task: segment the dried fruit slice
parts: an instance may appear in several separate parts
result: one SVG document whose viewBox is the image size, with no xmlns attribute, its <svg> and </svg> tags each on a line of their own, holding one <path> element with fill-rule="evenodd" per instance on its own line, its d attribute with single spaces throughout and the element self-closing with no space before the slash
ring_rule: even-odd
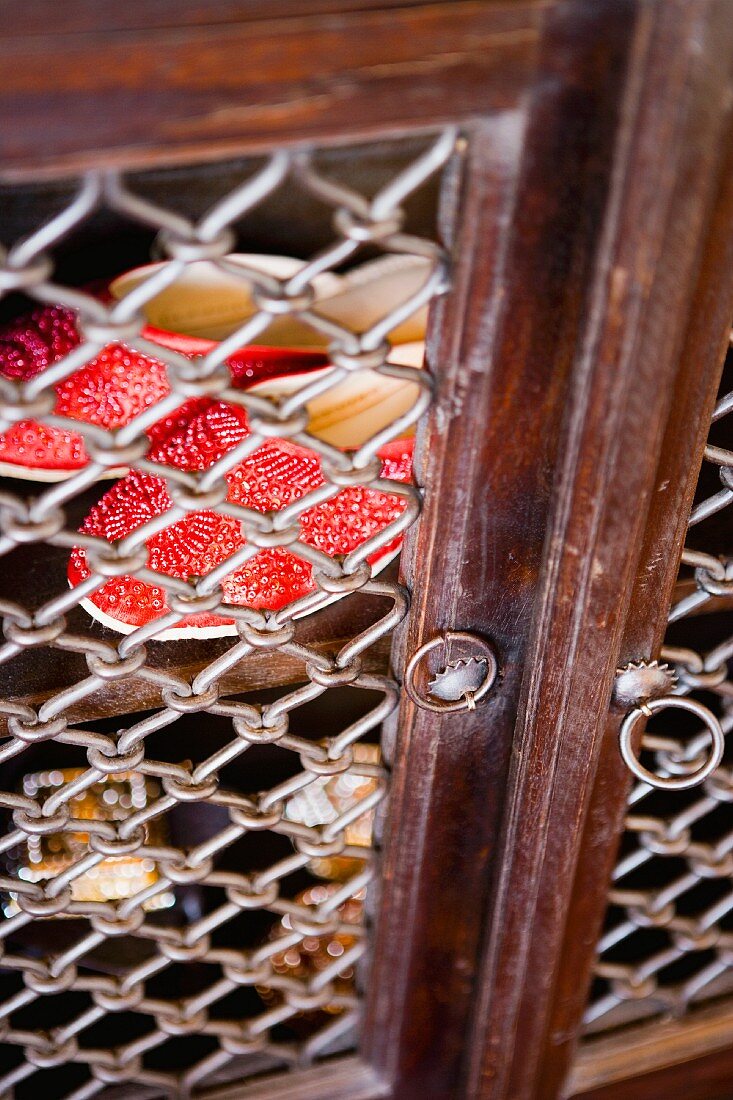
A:
<svg viewBox="0 0 733 1100">
<path fill-rule="evenodd" d="M 229 500 L 259 511 L 279 510 L 323 483 L 318 455 L 284 440 L 270 440 L 228 474 Z M 166 528 L 146 541 L 149 567 L 159 573 L 188 580 L 207 575 L 245 544 L 238 521 L 211 511 L 200 511 Z M 332 556 L 348 553 L 385 528 L 401 514 L 406 502 L 399 496 L 366 488 L 349 487 L 303 514 L 301 540 Z M 263 549 L 225 578 L 222 584 L 226 604 L 276 610 L 317 589 L 310 565 L 285 548 Z M 165 512 L 171 504 L 164 480 L 135 470 L 114 485 L 90 512 L 80 530 L 112 542 L 122 539 L 148 520 Z M 128 575 L 111 579 L 82 604 L 93 617 L 123 634 L 161 617 L 169 611 L 165 589 Z M 235 635 L 234 620 L 207 613 L 191 616 L 160 634 L 159 639 Z M 386 446 L 381 453 L 385 475 L 396 481 L 410 480 L 413 440 L 400 440 Z M 73 587 L 90 575 L 85 549 L 73 549 L 67 574 Z M 229 414 L 229 407 L 214 402 L 206 409 L 195 410 L 200 427 Z M 398 537 L 369 557 L 373 567 L 382 568 L 397 552 L 402 540 Z M 183 452 L 176 452 L 179 464 Z"/>
<path fill-rule="evenodd" d="M 55 412 L 59 415 L 112 430 L 122 426 L 170 392 L 164 363 L 118 344 L 107 347 L 94 359 L 56 386 L 57 398 Z M 27 419 L 14 425 L 0 436 L 0 475 L 42 481 L 62 480 L 86 465 L 88 458 L 81 434 Z M 73 312 L 52 306 L 33 311 L 0 330 L 0 374 L 15 381 L 27 380 L 61 359 L 81 342 Z M 237 352 L 229 362 L 235 385 L 243 388 L 258 382 L 326 366 L 328 359 L 322 352 L 260 347 L 250 347 Z M 125 468 L 109 470 L 108 476 L 119 476 Z"/>
</svg>

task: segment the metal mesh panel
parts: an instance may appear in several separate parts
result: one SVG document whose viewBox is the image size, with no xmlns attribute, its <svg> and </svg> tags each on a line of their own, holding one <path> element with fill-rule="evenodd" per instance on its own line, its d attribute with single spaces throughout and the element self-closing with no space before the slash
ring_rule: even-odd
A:
<svg viewBox="0 0 733 1100">
<path fill-rule="evenodd" d="M 447 287 L 446 257 L 438 244 L 403 230 L 403 203 L 445 164 L 454 147 L 455 134 L 446 130 L 370 198 L 323 173 L 315 154 L 278 152 L 197 220 L 153 202 L 117 173 L 93 172 L 57 214 L 3 254 L 0 289 L 75 310 L 83 340 L 44 371 L 23 382 L 0 378 L 0 431 L 30 418 L 82 436 L 91 461 L 65 481 L 19 492 L 17 482 L 0 482 L 0 545 L 13 584 L 1 602 L 4 635 L 0 663 L 33 671 L 33 683 L 1 703 L 8 730 L 0 748 L 5 814 L 3 904 L 2 1096 L 46 1095 L 184 1095 L 264 1069 L 300 1065 L 350 1042 L 360 1009 L 354 970 L 366 947 L 363 894 L 373 874 L 371 821 L 387 785 L 377 745 L 379 726 L 398 704 L 398 683 L 369 669 L 369 653 L 405 617 L 408 597 L 401 585 L 374 575 L 370 562 L 395 543 L 420 513 L 420 493 L 411 483 L 388 480 L 376 452 L 409 431 L 428 405 L 432 388 L 424 370 L 388 362 L 390 333 Z M 145 306 L 201 259 L 251 287 L 256 309 L 208 353 L 191 357 L 142 336 Z M 118 302 L 54 281 L 54 249 L 104 210 L 157 231 L 155 256 L 169 261 Z M 108 431 L 54 411 L 55 389 L 110 344 L 122 344 L 166 364 L 166 392 L 123 426 Z M 332 211 L 333 241 L 286 278 L 230 263 L 237 221 L 294 183 Z M 318 309 L 318 279 L 358 262 L 362 251 L 423 258 L 426 276 L 414 293 L 357 330 Z M 246 411 L 250 433 L 215 463 L 197 471 L 159 465 L 150 459 L 148 429 L 190 399 L 214 398 Z M 413 384 L 411 405 L 355 449 L 346 450 L 310 432 L 309 405 L 349 379 L 356 370 Z M 271 326 L 296 317 L 326 348 L 334 369 L 303 378 L 292 392 L 276 396 L 234 387 L 226 361 L 239 347 L 267 343 Z M 273 439 L 286 440 L 320 457 L 319 484 L 283 507 L 258 510 L 228 500 L 226 476 Z M 202 508 L 236 522 L 245 540 L 206 576 L 181 579 L 152 568 L 145 541 Z M 98 479 L 122 468 L 156 476 L 165 482 L 170 507 L 115 542 L 77 531 L 80 516 L 110 485 Z M 389 494 L 400 502 L 394 517 L 348 553 L 332 554 L 300 538 L 304 516 L 352 487 Z M 286 550 L 313 576 L 313 590 L 269 612 L 228 602 L 222 582 L 231 571 L 271 549 Z M 90 619 L 79 603 L 121 574 L 160 587 L 167 613 L 125 634 L 113 633 Z M 195 614 L 218 613 L 233 621 L 232 635 L 190 672 L 182 643 L 159 638 Z M 357 599 L 371 611 L 340 615 L 350 634 L 330 655 L 304 615 Z M 85 553 L 90 577 L 71 589 L 61 566 L 75 546 Z M 250 663 L 271 689 L 242 695 Z M 261 789 L 265 754 L 279 754 L 274 785 Z M 288 663 L 290 688 L 277 688 L 279 661 Z M 49 576 L 55 579 L 52 598 L 37 600 Z M 84 672 L 58 686 L 79 661 Z"/>
<path fill-rule="evenodd" d="M 733 987 L 733 759 L 729 745 L 720 767 L 699 787 L 685 791 L 662 792 L 640 782 L 632 790 L 620 857 L 614 872 L 606 927 L 600 943 L 596 977 L 586 1016 L 587 1031 L 596 1032 L 647 1017 L 684 1014 L 692 1004 L 730 991 Z M 726 735 L 733 729 L 733 560 L 731 556 L 733 396 L 728 369 L 713 419 L 688 531 L 662 656 L 675 669 L 680 679 L 674 693 L 699 700 L 716 714 Z M 669 712 L 650 721 L 642 744 L 652 770 L 661 775 L 674 776 L 693 773 L 709 755 L 710 738 L 688 714 L 676 728 Z"/>
</svg>

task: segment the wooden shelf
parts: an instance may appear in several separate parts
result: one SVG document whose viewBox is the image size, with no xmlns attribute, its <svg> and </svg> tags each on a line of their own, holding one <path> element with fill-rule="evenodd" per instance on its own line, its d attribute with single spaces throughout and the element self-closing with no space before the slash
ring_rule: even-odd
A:
<svg viewBox="0 0 733 1100">
<path fill-rule="evenodd" d="M 589 1039 L 581 1046 L 564 1094 L 578 1100 L 598 1094 L 609 1088 L 609 1099 L 624 1096 L 642 1097 L 638 1078 L 677 1066 L 677 1073 L 686 1073 L 681 1065 L 717 1052 L 729 1051 L 733 1043 L 733 1017 L 729 998 L 717 1004 L 696 1010 L 680 1020 L 656 1020 L 650 1023 L 637 1024 L 634 1028 L 622 1028 L 600 1039 Z M 665 1092 L 644 1092 L 643 1096 L 672 1095 Z M 629 1089 L 628 1094 L 622 1091 L 623 1084 Z M 618 1086 L 618 1092 L 612 1091 L 612 1086 Z"/>
</svg>

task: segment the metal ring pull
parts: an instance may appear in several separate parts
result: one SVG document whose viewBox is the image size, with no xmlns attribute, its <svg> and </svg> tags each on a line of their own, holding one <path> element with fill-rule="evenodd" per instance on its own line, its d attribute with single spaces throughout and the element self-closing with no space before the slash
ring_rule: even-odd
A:
<svg viewBox="0 0 733 1100">
<path fill-rule="evenodd" d="M 662 696 L 644 702 L 634 707 L 626 714 L 619 731 L 619 747 L 623 760 L 636 778 L 657 789 L 670 790 L 684 790 L 699 785 L 715 771 L 722 761 L 725 747 L 724 733 L 716 716 L 705 706 L 694 699 L 678 696 Z M 659 776 L 642 765 L 635 753 L 632 744 L 633 733 L 639 721 L 647 718 L 659 711 L 673 708 L 682 709 L 695 715 L 704 722 L 711 736 L 712 743 L 709 757 L 702 766 L 689 775 L 677 777 Z"/>
<path fill-rule="evenodd" d="M 490 644 L 478 635 L 464 631 L 447 631 L 423 644 L 411 657 L 406 667 L 404 679 L 405 690 L 413 702 L 422 708 L 437 713 L 453 713 L 463 711 L 473 711 L 494 684 L 498 669 L 496 657 Z M 423 688 L 417 680 L 424 681 L 429 671 L 427 661 L 421 675 L 417 673 L 424 660 L 441 648 L 442 667 L 436 671 L 433 679 Z"/>
</svg>

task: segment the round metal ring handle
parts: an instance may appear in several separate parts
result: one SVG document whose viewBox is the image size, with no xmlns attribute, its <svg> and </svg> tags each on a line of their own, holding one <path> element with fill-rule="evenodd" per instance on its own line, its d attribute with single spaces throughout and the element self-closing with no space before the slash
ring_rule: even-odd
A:
<svg viewBox="0 0 733 1100">
<path fill-rule="evenodd" d="M 619 734 L 619 746 L 622 757 L 628 768 L 636 778 L 658 789 L 669 790 L 684 790 L 698 785 L 711 775 L 721 763 L 725 746 L 724 732 L 716 716 L 704 705 L 693 699 L 677 696 L 662 696 L 640 704 L 629 711 L 623 720 Z M 649 717 L 656 712 L 672 708 L 682 709 L 695 715 L 704 722 L 712 738 L 711 754 L 702 766 L 690 775 L 677 777 L 659 776 L 642 765 L 635 753 L 632 744 L 633 733 L 639 721 Z"/>
<path fill-rule="evenodd" d="M 478 702 L 485 697 L 495 682 L 498 669 L 496 657 L 492 648 L 485 640 L 468 632 L 460 631 L 449 631 L 442 635 L 438 635 L 422 645 L 411 657 L 406 667 L 404 677 L 404 687 L 411 700 L 423 709 L 442 714 L 474 710 Z M 453 701 L 438 698 L 434 695 L 420 690 L 416 682 L 416 673 L 419 666 L 429 654 L 439 647 L 449 647 L 453 642 L 469 646 L 467 651 L 478 660 L 485 663 L 485 672 L 483 680 L 475 690 L 465 692 L 461 698 Z"/>
</svg>

